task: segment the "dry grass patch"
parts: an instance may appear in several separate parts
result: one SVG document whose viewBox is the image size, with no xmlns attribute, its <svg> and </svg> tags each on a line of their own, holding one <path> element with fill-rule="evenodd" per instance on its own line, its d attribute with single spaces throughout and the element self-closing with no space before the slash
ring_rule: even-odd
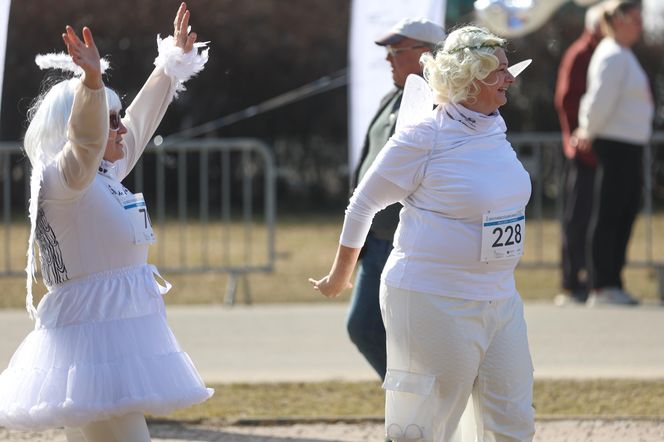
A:
<svg viewBox="0 0 664 442">
<path fill-rule="evenodd" d="M 174 285 L 174 290 L 165 298 L 168 304 L 222 303 L 229 279 L 226 273 L 215 271 L 200 273 L 179 273 L 166 271 L 168 267 L 176 267 L 182 264 L 190 267 L 236 265 L 246 262 L 256 265 L 267 263 L 266 232 L 260 225 L 256 225 L 249 231 L 239 224 L 210 223 L 207 227 L 194 223 L 183 225 L 170 221 L 162 228 L 157 228 L 158 243 L 151 248 L 150 259 Z M 348 302 L 349 292 L 334 301 L 328 301 L 313 293 L 306 278 L 323 276 L 329 269 L 337 246 L 342 220 L 342 213 L 337 216 L 309 216 L 301 218 L 280 218 L 275 230 L 277 258 L 273 273 L 256 273 L 238 281 L 237 301 L 242 302 L 247 289 L 254 303 L 306 302 Z M 516 273 L 517 287 L 525 300 L 550 300 L 559 290 L 561 277 L 558 268 L 529 268 L 526 264 L 540 261 L 555 262 L 560 254 L 559 226 L 556 220 L 546 220 L 541 223 L 529 225 L 526 255 Z M 11 247 L 0 259 L 0 268 L 20 272 L 25 266 L 25 245 L 27 241 L 27 226 L 15 222 L 8 234 L 0 236 L 0 250 L 6 241 L 10 241 Z M 664 263 L 664 237 L 656 235 L 650 240 L 645 236 L 646 222 L 641 218 L 636 222 L 633 240 L 630 244 L 629 259 L 643 260 L 650 256 Z M 641 299 L 653 300 L 658 297 L 659 290 L 656 272 L 646 268 L 629 268 L 625 273 L 626 287 Z M 25 281 L 22 276 L 1 278 L 0 307 L 20 308 L 24 305 Z M 655 217 L 652 222 L 652 232 L 664 231 L 664 214 Z M 42 285 L 35 289 L 36 294 L 46 292 Z M 252 245 L 248 248 L 243 247 L 246 238 Z"/>
<path fill-rule="evenodd" d="M 317 418 L 337 418 L 365 416 L 384 416 L 384 394 L 378 382 L 323 382 L 318 383 L 244 384 L 216 385 L 216 395 L 205 403 L 174 413 L 170 418 L 181 420 L 194 420 L 235 421 L 239 419 L 281 418 L 288 417 Z M 577 381 L 565 380 L 539 380 L 535 382 L 534 399 L 537 416 L 642 417 L 664 417 L 664 381 L 610 380 Z"/>
</svg>

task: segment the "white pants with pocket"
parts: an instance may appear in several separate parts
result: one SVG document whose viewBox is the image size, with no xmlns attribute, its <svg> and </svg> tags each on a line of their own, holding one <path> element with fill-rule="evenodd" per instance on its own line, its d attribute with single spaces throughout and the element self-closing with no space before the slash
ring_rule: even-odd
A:
<svg viewBox="0 0 664 442">
<path fill-rule="evenodd" d="M 383 386 L 386 391 L 386 435 L 394 441 L 409 441 L 458 442 L 468 439 L 459 423 L 471 393 L 478 442 L 517 442 L 532 441 L 534 434 L 534 411 L 532 407 L 533 369 L 528 343 L 522 301 L 518 295 L 505 299 L 490 301 L 473 301 L 400 289 L 382 284 L 381 289 L 381 309 L 387 333 L 387 374 Z"/>
</svg>

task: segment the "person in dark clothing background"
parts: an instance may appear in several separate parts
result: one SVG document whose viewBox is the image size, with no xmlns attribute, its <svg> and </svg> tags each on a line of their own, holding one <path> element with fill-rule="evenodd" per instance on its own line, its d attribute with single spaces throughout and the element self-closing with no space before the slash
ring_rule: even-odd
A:
<svg viewBox="0 0 664 442">
<path fill-rule="evenodd" d="M 386 371 L 386 337 L 379 304 L 379 290 L 381 273 L 392 248 L 393 237 L 399 221 L 400 204 L 396 203 L 377 213 L 374 219 L 362 251 L 361 259 L 356 278 L 347 320 L 347 330 L 351 340 L 382 379 Z M 444 39 L 445 33 L 442 27 L 428 20 L 421 18 L 404 18 L 393 26 L 388 33 L 374 43 L 387 49 L 386 60 L 390 63 L 395 88 L 383 98 L 367 132 L 358 166 L 353 175 L 352 187 L 357 185 L 369 168 L 382 148 L 394 132 L 406 78 L 411 74 L 422 75 L 421 55 L 432 50 L 436 44 Z"/>
<path fill-rule="evenodd" d="M 597 160 L 594 151 L 579 152 L 576 145 L 570 143 L 570 135 L 578 126 L 578 112 L 581 98 L 586 91 L 588 66 L 593 53 L 602 38 L 600 22 L 604 3 L 599 3 L 587 9 L 585 16 L 585 27 L 578 39 L 574 41 L 566 51 L 559 66 L 555 95 L 555 104 L 560 123 L 562 136 L 562 145 L 565 161 L 563 196 L 564 206 L 563 212 L 561 261 L 562 271 L 562 292 L 554 298 L 554 303 L 560 306 L 572 303 L 585 303 L 588 296 L 588 274 L 586 266 L 586 236 L 591 213 L 593 194 L 593 185 Z"/>
</svg>

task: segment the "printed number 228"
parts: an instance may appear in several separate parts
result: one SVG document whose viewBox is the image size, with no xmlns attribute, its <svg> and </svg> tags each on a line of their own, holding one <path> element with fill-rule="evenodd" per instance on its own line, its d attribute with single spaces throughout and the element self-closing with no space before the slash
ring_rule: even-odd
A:
<svg viewBox="0 0 664 442">
<path fill-rule="evenodd" d="M 509 225 L 504 228 L 498 227 L 494 228 L 492 233 L 497 235 L 496 239 L 492 245 L 492 247 L 496 247 L 507 246 L 517 244 L 521 242 L 522 238 L 521 225 L 517 223 L 515 226 Z M 504 243 L 501 242 L 503 235 L 509 235 Z"/>
</svg>

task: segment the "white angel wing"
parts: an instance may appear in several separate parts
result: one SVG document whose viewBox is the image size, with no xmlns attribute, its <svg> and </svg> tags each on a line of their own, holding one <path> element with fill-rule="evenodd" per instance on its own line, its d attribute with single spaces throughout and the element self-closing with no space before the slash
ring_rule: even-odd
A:
<svg viewBox="0 0 664 442">
<path fill-rule="evenodd" d="M 405 126 L 414 124 L 422 120 L 432 111 L 434 103 L 433 95 L 432 91 L 424 79 L 420 75 L 410 74 L 405 83 L 403 95 L 396 124 L 396 130 L 398 131 Z"/>
</svg>

